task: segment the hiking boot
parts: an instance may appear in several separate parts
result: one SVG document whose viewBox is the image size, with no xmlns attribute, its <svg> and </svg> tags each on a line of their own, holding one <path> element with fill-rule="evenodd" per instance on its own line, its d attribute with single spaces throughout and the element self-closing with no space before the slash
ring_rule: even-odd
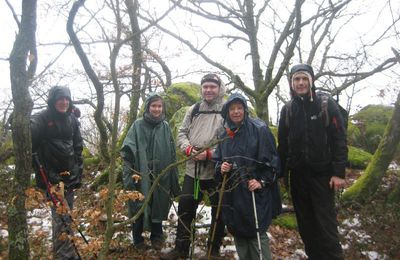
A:
<svg viewBox="0 0 400 260">
<path fill-rule="evenodd" d="M 160 259 L 163 260 L 169 260 L 186 259 L 188 256 L 188 254 L 175 248 L 173 249 L 167 253 L 163 254 L 161 254 Z"/>
<path fill-rule="evenodd" d="M 151 245 L 153 249 L 159 251 L 163 248 L 164 244 L 164 240 L 160 238 L 155 239 L 151 240 Z"/>
</svg>

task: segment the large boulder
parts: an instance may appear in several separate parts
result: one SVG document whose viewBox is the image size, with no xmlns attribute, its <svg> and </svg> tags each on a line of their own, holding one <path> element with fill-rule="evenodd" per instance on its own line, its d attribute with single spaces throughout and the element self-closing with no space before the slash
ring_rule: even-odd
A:
<svg viewBox="0 0 400 260">
<path fill-rule="evenodd" d="M 177 83 L 171 85 L 167 90 L 164 98 L 166 105 L 166 114 L 167 120 L 170 120 L 177 111 L 183 107 L 193 105 L 201 99 L 200 90 L 200 85 L 195 83 L 187 82 Z"/>
<path fill-rule="evenodd" d="M 361 169 L 365 169 L 372 158 L 372 154 L 363 150 L 352 146 L 348 146 L 349 151 L 348 154 L 348 158 L 349 166 L 350 168 Z"/>
</svg>

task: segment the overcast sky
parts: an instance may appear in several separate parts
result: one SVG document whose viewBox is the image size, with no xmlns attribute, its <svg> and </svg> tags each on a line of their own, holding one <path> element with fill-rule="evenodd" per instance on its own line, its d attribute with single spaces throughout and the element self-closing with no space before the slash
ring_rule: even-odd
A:
<svg viewBox="0 0 400 260">
<path fill-rule="evenodd" d="M 383 8 L 383 0 L 377 1 L 367 0 L 353 1 L 358 4 L 358 9 L 366 13 L 361 17 L 356 19 L 341 34 L 341 40 L 337 41 L 336 48 L 353 48 L 358 44 L 357 39 L 362 36 L 368 36 L 364 39 L 376 37 L 392 20 L 388 8 Z M 4 1 L 0 1 L 0 21 L 2 25 L 2 40 L 0 46 L 0 89 L 1 93 L 0 104 L 0 109 L 4 108 L 3 101 L 11 98 L 8 60 L 3 60 L 8 57 L 17 31 L 17 27 L 11 12 Z M 47 12 L 42 11 L 41 6 L 63 1 L 49 1 L 38 1 L 39 8 L 38 19 L 37 42 L 43 44 L 54 42 L 68 42 L 68 36 L 65 29 L 66 17 L 51 9 Z M 395 89 L 399 89 L 399 79 L 394 78 L 392 74 L 387 73 L 370 78 L 359 85 L 368 88 L 360 94 L 355 101 L 354 109 L 372 103 L 379 103 L 388 104 L 394 100 L 395 95 L 388 95 L 385 99 L 377 98 L 377 89 L 382 88 L 389 84 Z M 70 76 L 60 81 L 57 77 L 49 77 L 46 85 L 62 84 L 73 86 L 80 86 L 87 83 L 85 79 L 76 76 L 77 70 L 81 70 L 81 64 L 71 47 L 63 55 L 61 72 L 69 71 Z M 168 63 L 174 74 L 183 73 L 190 70 L 192 66 L 208 68 L 201 60 L 192 54 L 187 54 L 173 57 L 174 52 L 183 46 L 170 43 L 164 46 L 172 54 Z M 61 44 L 52 46 L 39 47 L 39 61 L 37 73 L 41 72 L 44 66 L 64 49 Z M 250 66 L 239 59 L 233 59 L 231 65 L 241 71 L 244 79 L 250 80 L 251 75 Z M 382 47 L 381 53 L 376 53 L 382 57 L 391 55 L 390 47 L 400 46 L 400 41 L 398 38 L 386 43 Z M 91 48 L 91 53 L 106 60 L 108 59 L 109 51 L 97 46 Z M 219 49 L 216 44 L 215 59 L 229 59 L 228 50 Z M 183 79 L 176 79 L 175 82 L 185 80 L 198 81 L 199 75 L 188 75 Z M 400 1 L 392 2 L 394 11 L 399 14 Z M 12 1 L 16 12 L 20 13 L 19 1 Z M 206 24 L 203 29 L 213 30 L 216 24 Z M 97 1 L 91 0 L 86 2 L 86 6 L 91 7 Z M 77 89 L 73 92 L 78 98 L 82 89 Z M 68 11 L 71 4 L 65 7 Z M 157 1 L 162 9 L 161 3 L 166 3 Z M 167 42 L 167 36 L 162 39 Z M 377 8 L 370 8 L 373 4 Z M 240 69 L 243 64 L 247 65 Z M 272 112 L 275 107 L 271 107 Z M 376 4 L 378 2 L 382 5 Z"/>
</svg>

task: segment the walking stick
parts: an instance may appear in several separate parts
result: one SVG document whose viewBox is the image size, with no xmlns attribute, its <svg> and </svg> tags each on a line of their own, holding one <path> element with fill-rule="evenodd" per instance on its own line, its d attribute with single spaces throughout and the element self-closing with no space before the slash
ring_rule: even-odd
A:
<svg viewBox="0 0 400 260">
<path fill-rule="evenodd" d="M 219 199 L 217 209 L 216 216 L 212 232 L 211 240 L 210 245 L 208 250 L 207 259 L 209 260 L 211 255 L 213 243 L 214 241 L 216 229 L 220 214 L 223 196 L 224 191 L 226 183 L 228 173 L 225 173 L 223 177 L 223 179 L 219 193 Z"/>
<path fill-rule="evenodd" d="M 60 206 L 64 207 L 65 206 L 69 210 L 70 210 L 68 205 L 69 204 L 64 202 L 64 194 L 62 194 L 62 200 L 58 197 L 54 196 L 54 190 L 47 177 L 44 168 L 40 162 L 37 153 L 33 153 L 32 155 L 33 159 L 39 170 L 40 175 L 43 181 L 46 186 L 46 190 L 49 195 L 50 199 L 53 203 L 53 204 L 56 209 Z M 69 217 L 71 221 L 76 227 L 79 233 L 87 245 L 88 241 L 79 228 L 75 223 L 71 215 L 67 213 L 67 217 Z M 77 248 L 73 240 L 71 240 L 73 246 L 76 253 L 79 258 L 80 259 L 82 258 L 81 257 Z M 68 228 L 69 225 L 64 218 L 64 217 L 61 216 L 61 220 L 64 226 Z M 60 192 L 64 193 L 63 184 L 62 187 L 62 191 Z"/>
<path fill-rule="evenodd" d="M 262 256 L 261 241 L 259 229 L 258 223 L 257 208 L 256 210 L 255 195 L 253 190 L 252 193 L 252 199 L 254 212 L 255 218 L 255 222 L 257 233 L 257 237 L 259 253 L 259 259 L 262 260 Z"/>
</svg>

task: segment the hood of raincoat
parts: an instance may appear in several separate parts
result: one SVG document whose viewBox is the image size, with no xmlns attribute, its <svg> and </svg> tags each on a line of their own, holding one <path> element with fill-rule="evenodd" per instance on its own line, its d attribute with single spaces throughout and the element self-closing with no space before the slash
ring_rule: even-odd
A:
<svg viewBox="0 0 400 260">
<path fill-rule="evenodd" d="M 154 125 L 159 123 L 163 121 L 165 118 L 165 113 L 166 109 L 164 100 L 160 94 L 154 93 L 150 93 L 146 100 L 145 100 L 143 117 L 145 121 L 149 123 Z M 150 104 L 154 101 L 159 99 L 161 99 L 163 107 L 162 113 L 161 113 L 160 117 L 155 117 L 150 114 L 149 110 Z"/>
<path fill-rule="evenodd" d="M 310 65 L 306 64 L 299 64 L 295 65 L 291 68 L 290 73 L 289 81 L 290 91 L 291 96 L 293 97 L 297 95 L 292 88 L 292 79 L 295 73 L 296 74 L 298 72 L 305 72 L 311 76 L 311 81 L 313 82 L 310 82 L 311 88 L 311 92 L 312 92 L 314 96 L 315 94 L 316 89 L 314 84 L 315 78 L 314 72 L 312 67 Z"/>
<path fill-rule="evenodd" d="M 236 128 L 236 125 L 230 120 L 229 115 L 229 107 L 232 102 L 237 101 L 241 102 L 243 104 L 245 111 L 244 119 L 243 122 L 244 122 L 247 120 L 248 116 L 248 109 L 247 102 L 244 96 L 239 93 L 234 93 L 230 95 L 227 100 L 224 104 L 221 111 L 221 114 L 224 119 L 224 121 L 228 126 L 230 128 Z"/>
<path fill-rule="evenodd" d="M 64 86 L 53 86 L 49 91 L 48 99 L 47 101 L 48 107 L 53 113 L 61 115 L 62 114 L 69 115 L 71 112 L 73 106 L 71 97 L 71 93 L 69 88 Z M 58 99 L 62 98 L 63 97 L 64 97 L 68 99 L 70 103 L 68 109 L 66 113 L 60 113 L 56 110 L 54 105 Z"/>
</svg>

